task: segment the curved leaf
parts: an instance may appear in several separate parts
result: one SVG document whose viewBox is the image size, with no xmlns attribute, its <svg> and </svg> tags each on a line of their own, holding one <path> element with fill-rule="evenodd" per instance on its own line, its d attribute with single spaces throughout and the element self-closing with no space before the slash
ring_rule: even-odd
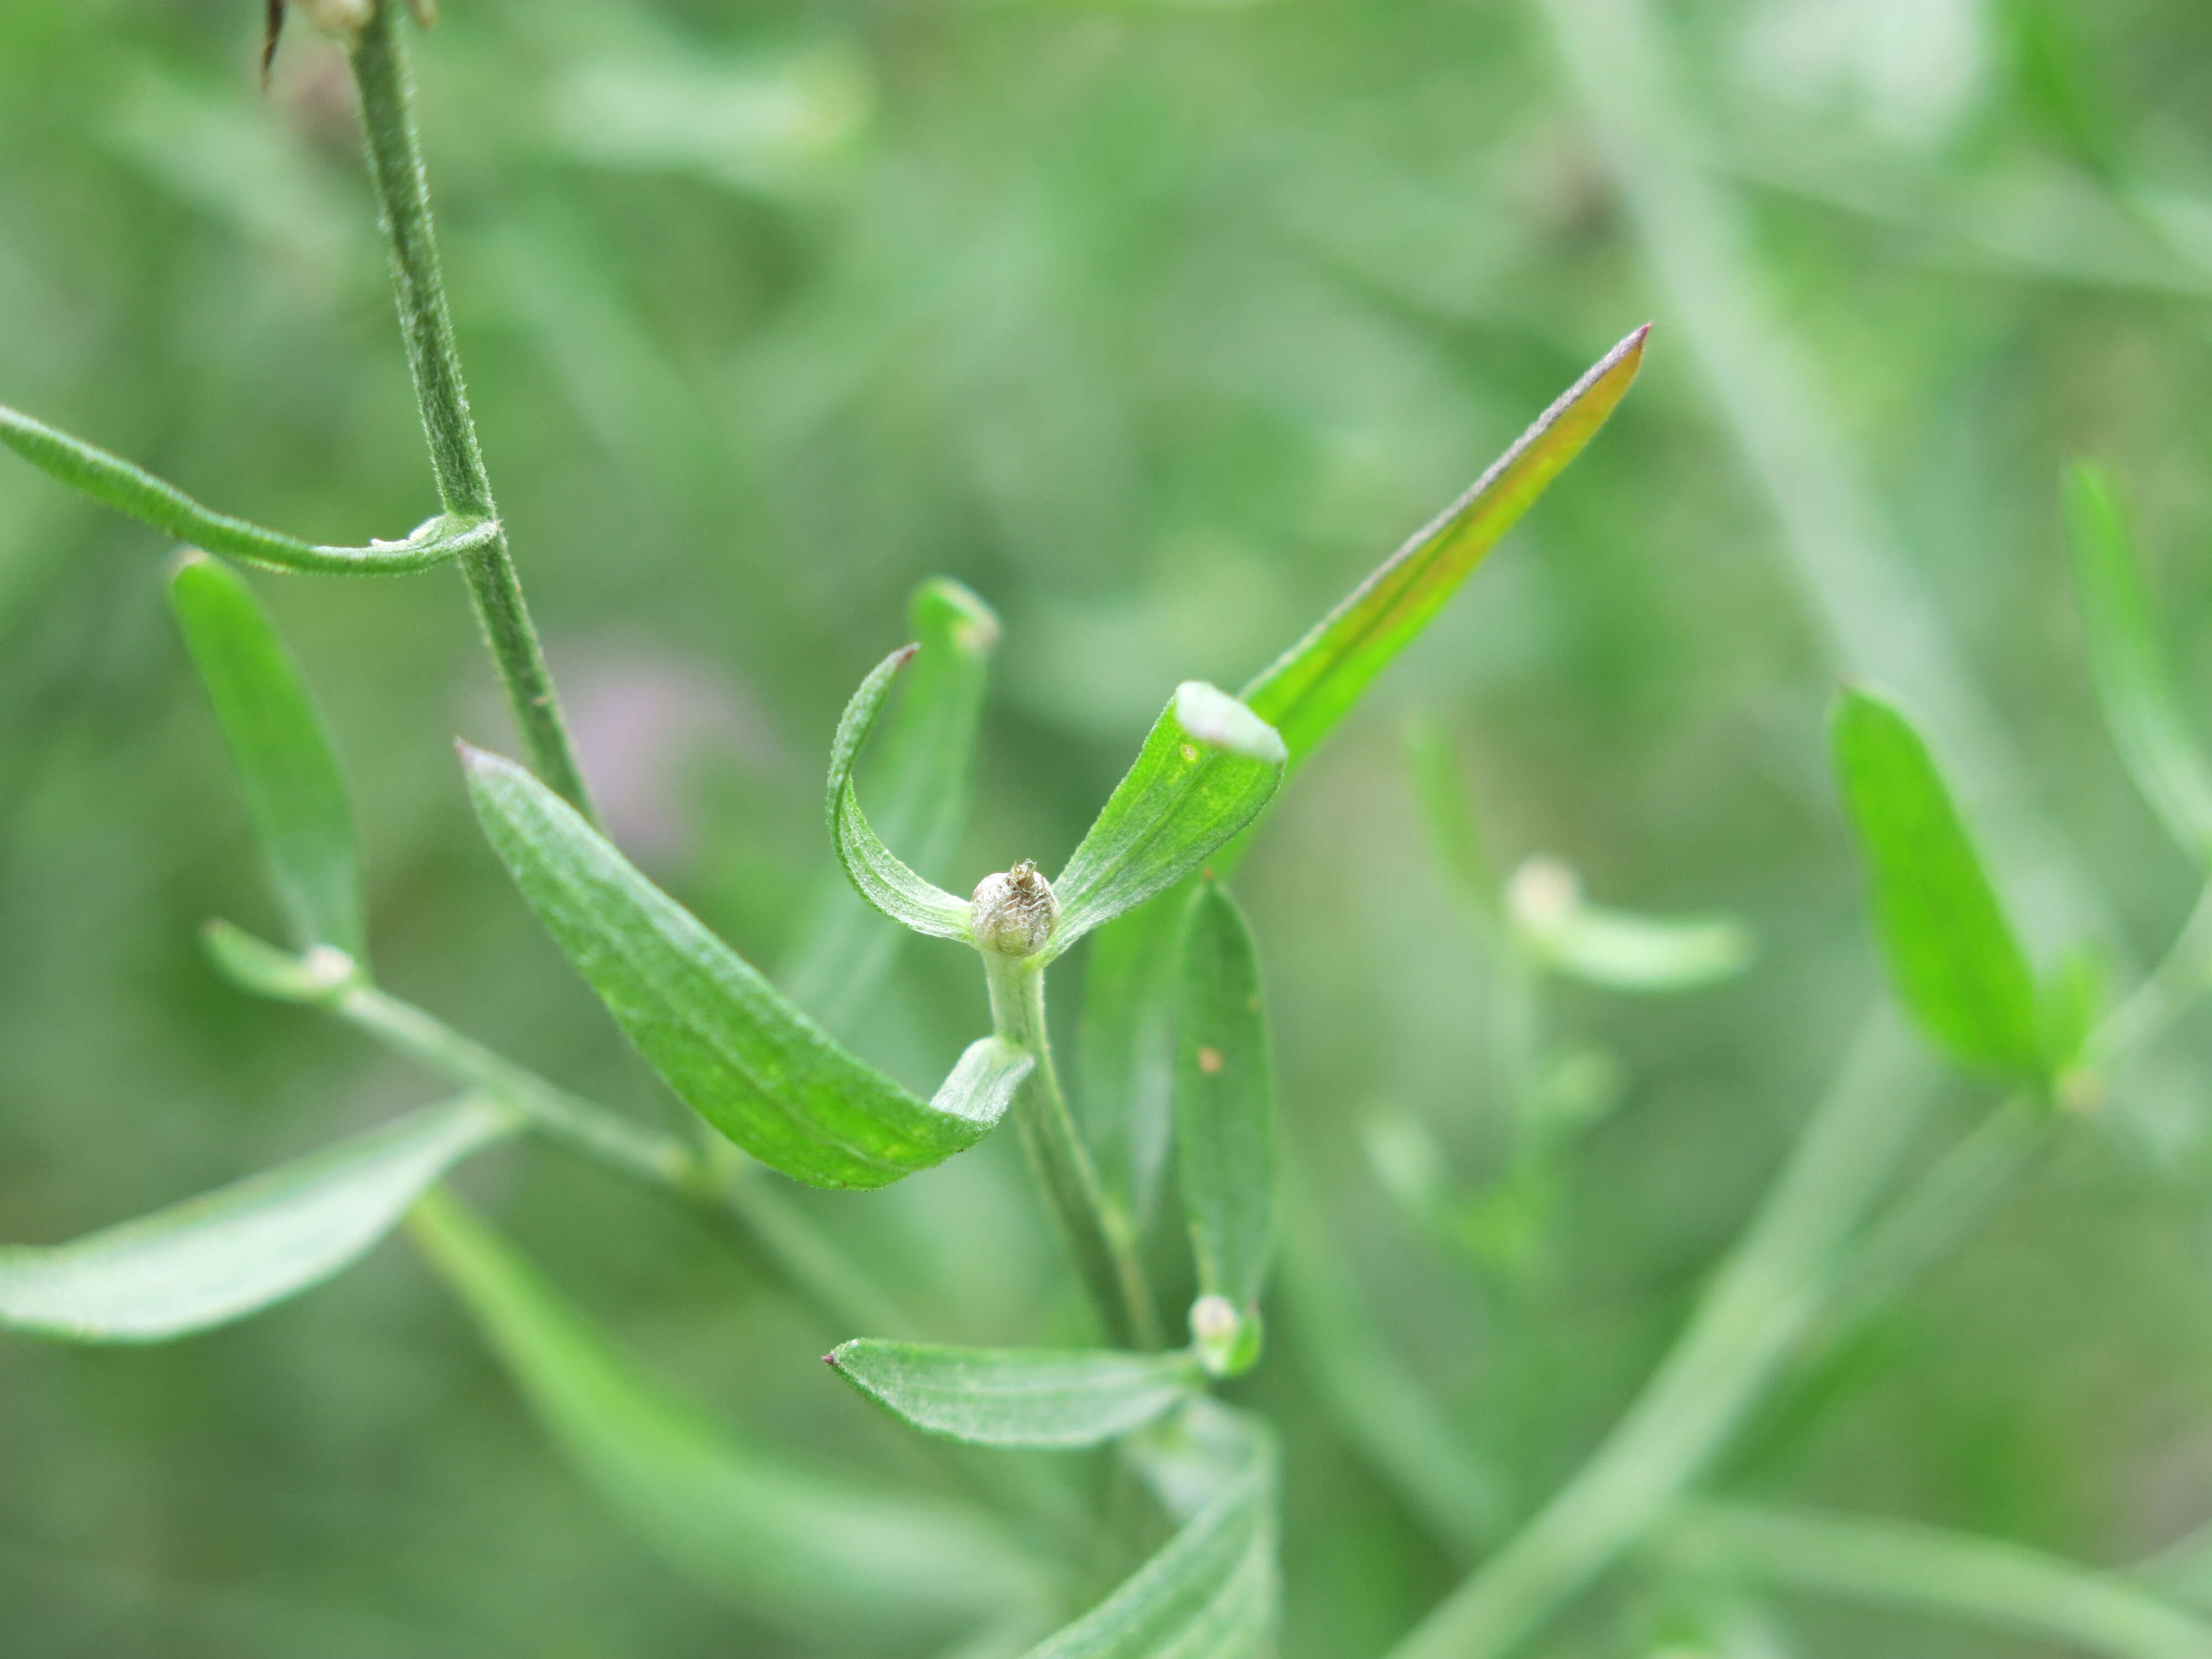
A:
<svg viewBox="0 0 2212 1659">
<path fill-rule="evenodd" d="M 1626 392 L 1642 363 L 1648 325 L 1632 332 L 1557 400 L 1462 496 L 1401 547 L 1298 642 L 1243 689 L 1242 700 L 1282 733 L 1293 766 L 1310 755 L 1393 659 L 1419 635 L 1471 571 L 1595 434 Z"/>
<path fill-rule="evenodd" d="M 1026 1066 L 986 1039 L 972 1048 L 934 1101 L 920 1100 L 836 1043 L 740 957 L 637 871 L 573 809 L 512 761 L 462 746 L 470 788 L 488 839 L 538 916 L 635 1045 L 681 1099 L 732 1141 L 768 1165 L 817 1187 L 878 1188 L 974 1146 L 996 1124 Z"/>
<path fill-rule="evenodd" d="M 2028 962 L 1928 747 L 1899 711 L 1863 690 L 1846 687 L 1835 708 L 1831 732 L 1841 790 L 1865 863 L 1875 926 L 1895 994 L 1935 1042 L 1964 1061 L 2016 1076 L 2035 1078 L 2045 1070 L 2037 988 Z"/>
<path fill-rule="evenodd" d="M 1154 1211 L 1171 1142 L 1177 964 L 1175 951 L 1183 912 L 1176 895 L 1168 892 L 1133 908 L 1097 931 L 1091 944 L 1084 981 L 1079 1054 L 1083 1080 L 1073 1103 L 1103 1187 L 1141 1231 Z"/>
<path fill-rule="evenodd" d="M 146 1217 L 54 1247 L 0 1247 L 0 1324 L 78 1341 L 158 1341 L 203 1330 L 245 1316 L 332 1277 L 372 1248 L 453 1164 L 515 1131 L 520 1115 L 478 1097 L 422 1111 Z"/>
<path fill-rule="evenodd" d="M 824 1358 L 839 1376 L 891 1413 L 927 1432 L 978 1445 L 1062 1449 L 1095 1445 L 1138 1430 L 1194 1395 L 1201 1376 L 1188 1353 L 1140 1353 L 1103 1350 L 1062 1352 L 948 1346 L 863 1339 L 847 1342 Z"/>
<path fill-rule="evenodd" d="M 1287 755 L 1281 737 L 1237 700 L 1202 682 L 1185 682 L 1150 732 L 1135 763 L 1115 790 L 1054 886 L 1062 915 L 1046 951 L 1056 957 L 1089 931 L 1182 880 L 1255 818 L 1272 798 L 1283 776 Z"/>
<path fill-rule="evenodd" d="M 964 940 L 969 937 L 969 904 L 921 878 L 878 840 L 860 805 L 851 775 L 858 753 L 882 708 L 895 678 L 922 647 L 909 643 L 890 654 L 866 678 L 847 707 L 835 737 L 828 781 L 827 815 L 833 847 L 854 889 L 883 915 L 926 935 Z"/>
<path fill-rule="evenodd" d="M 1508 884 L 1508 903 L 1516 933 L 1547 969 L 1587 983 L 1627 992 L 1667 992 L 1694 988 L 1734 976 L 1748 965 L 1754 953 L 1753 934 L 1740 921 L 1726 916 L 1657 917 L 1590 904 L 1584 899 L 1574 872 L 1556 860 L 1543 858 L 1524 862 Z"/>
<path fill-rule="evenodd" d="M 1258 1659 L 1273 1652 L 1279 1587 L 1277 1565 L 1275 1451 L 1264 1431 L 1251 1425 L 1240 1465 L 1153 1557 L 1098 1607 L 1031 1650 L 1026 1659 Z"/>
<path fill-rule="evenodd" d="M 599 1329 L 555 1293 L 503 1239 L 454 1200 L 434 1194 L 410 1217 L 410 1234 L 471 1313 L 544 1428 L 585 1480 L 672 1565 L 705 1588 L 816 1639 L 954 1629 L 1035 1595 L 1032 1566 L 987 1519 L 963 1505 L 868 1487 L 791 1464 L 756 1449 L 694 1404 L 642 1372 Z"/>
<path fill-rule="evenodd" d="M 329 737 L 294 662 L 254 593 L 235 573 L 205 554 L 192 552 L 175 562 L 170 581 L 172 604 L 227 742 L 276 891 L 300 946 L 331 945 L 358 961 L 365 957 L 366 933 L 360 864 L 351 808 Z"/>
<path fill-rule="evenodd" d="M 70 487 L 195 547 L 269 568 L 316 574 L 394 574 L 421 570 L 489 545 L 502 534 L 498 521 L 441 515 L 427 521 L 404 540 L 354 547 L 313 544 L 209 509 L 173 486 L 129 462 L 7 407 L 0 405 L 0 442 Z"/>
<path fill-rule="evenodd" d="M 874 744 L 872 820 L 887 842 L 905 848 L 916 872 L 940 872 L 955 850 L 972 804 L 976 738 L 990 665 L 1002 629 L 995 611 L 962 584 L 940 576 L 920 583 L 908 605 L 908 629 L 922 648 L 902 678 L 903 692 Z M 819 890 L 811 921 L 785 981 L 793 999 L 834 1030 L 866 1004 L 893 960 L 905 935 L 880 927 L 876 914 L 855 895 L 841 868 Z"/>
<path fill-rule="evenodd" d="M 1237 906 L 1217 884 L 1201 881 L 1187 909 L 1182 938 L 1182 1019 L 1174 1100 L 1180 1182 L 1203 1296 L 1225 1298 L 1241 1321 L 1250 1321 L 1263 1284 L 1273 1242 L 1278 1184 L 1275 1150 L 1275 1084 L 1269 1036 L 1254 945 Z M 1234 1348 L 1243 1364 L 1256 1358 L 1256 1345 L 1237 1343 L 1232 1330 L 1212 1334 L 1225 1356 Z"/>
</svg>

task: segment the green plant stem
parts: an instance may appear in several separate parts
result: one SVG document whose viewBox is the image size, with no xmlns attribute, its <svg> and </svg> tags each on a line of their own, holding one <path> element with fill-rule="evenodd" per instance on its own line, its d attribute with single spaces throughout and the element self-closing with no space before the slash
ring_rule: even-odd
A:
<svg viewBox="0 0 2212 1659">
<path fill-rule="evenodd" d="M 2105 1021 L 2087 1048 L 2092 1064 L 2112 1065 L 2120 1062 L 2161 1036 L 2212 985 L 2212 883 L 2208 883 L 2170 951 L 2134 993 Z"/>
<path fill-rule="evenodd" d="M 2068 1643 L 2121 1659 L 2206 1659 L 2212 1655 L 2212 1626 L 2126 1580 L 2008 1543 L 1896 1522 L 1814 1514 L 1744 1504 L 1702 1503 L 1683 1506 L 1667 1528 L 1668 1547 L 1698 1564 L 1767 1583 L 1886 1605 L 1916 1608 Z"/>
<path fill-rule="evenodd" d="M 525 1114 L 534 1127 L 603 1166 L 658 1187 L 696 1187 L 699 1160 L 690 1146 L 567 1093 L 415 1007 L 366 982 L 357 981 L 342 989 L 328 1005 L 339 1018 L 450 1077 L 474 1085 Z"/>
<path fill-rule="evenodd" d="M 1918 1180 L 1846 1255 L 1843 1252 L 1915 1121 L 1925 1081 L 1892 1059 L 1879 1067 L 1892 1081 L 1854 1084 L 1852 1077 L 1875 1063 L 1860 1055 L 1802 1139 L 1752 1229 L 1651 1382 L 1593 1458 L 1535 1518 L 1393 1652 L 1395 1659 L 1480 1659 L 1505 1652 L 1631 1544 L 1712 1460 L 1817 1320 L 1842 1324 L 1887 1297 L 1969 1227 L 2050 1139 L 2063 1117 L 2026 1097 L 2008 1100 Z M 2212 887 L 2172 946 L 2138 992 L 2094 1034 L 2089 1051 L 2109 1066 L 2124 1064 L 2212 984 Z"/>
<path fill-rule="evenodd" d="M 1996 1108 L 1915 1181 L 1909 1190 L 1869 1227 L 1839 1274 L 1826 1322 L 1840 1332 L 1888 1303 L 1906 1284 L 1971 1230 L 2050 1139 L 2054 1123 L 2049 1109 L 2038 1099 L 2026 1095 L 2011 1097 Z"/>
<path fill-rule="evenodd" d="M 1841 1076 L 1798 1143 L 1751 1226 L 1655 1376 L 1594 1456 L 1548 1505 L 1393 1651 L 1393 1659 L 1487 1659 L 1511 1650 L 1563 1602 L 1634 1544 L 1711 1462 L 1787 1359 L 1792 1346 L 1820 1313 L 1838 1252 L 1886 1181 L 1921 1118 L 1931 1082 L 1926 1060 L 1890 1019 L 1879 1017 L 1860 1037 Z"/>
<path fill-rule="evenodd" d="M 412 113 L 397 0 L 380 0 L 351 56 L 382 225 L 388 246 L 398 307 L 439 493 L 448 514 L 468 520 L 497 520 L 495 504 L 468 401 L 444 289 L 425 171 Z M 461 561 L 482 629 L 534 769 L 546 784 L 589 817 L 590 802 L 502 527 L 490 540 L 463 555 Z"/>
<path fill-rule="evenodd" d="M 997 1035 L 1032 1054 L 1036 1062 L 1019 1090 L 1013 1113 L 1020 1139 L 1041 1189 L 1066 1235 L 1076 1262 L 1110 1340 L 1149 1350 L 1161 1346 L 1161 1331 L 1133 1235 L 1126 1216 L 1110 1202 L 1074 1123 L 1054 1066 L 1046 1019 L 1043 966 L 988 951 L 982 952 Z"/>
<path fill-rule="evenodd" d="M 566 1092 L 421 1010 L 362 981 L 347 987 L 326 1004 L 338 1017 L 447 1076 L 470 1084 L 522 1112 L 536 1129 L 603 1168 L 669 1195 L 714 1218 L 733 1220 L 781 1275 L 835 1322 L 858 1332 L 908 1334 L 916 1324 L 766 1178 L 766 1172 L 732 1151 L 726 1158 L 702 1154 L 679 1139 L 636 1124 L 603 1106 Z"/>
</svg>

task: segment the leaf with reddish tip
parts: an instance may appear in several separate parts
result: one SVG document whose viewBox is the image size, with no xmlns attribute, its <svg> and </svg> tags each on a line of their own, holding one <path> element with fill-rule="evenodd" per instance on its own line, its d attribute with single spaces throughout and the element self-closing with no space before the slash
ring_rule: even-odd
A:
<svg viewBox="0 0 2212 1659">
<path fill-rule="evenodd" d="M 1418 636 L 1472 570 L 1590 441 L 1625 395 L 1641 364 L 1649 324 L 1630 334 L 1549 408 L 1462 497 L 1398 550 L 1298 642 L 1245 687 L 1241 699 L 1282 734 L 1294 767 L 1313 750 L 1394 658 Z"/>
</svg>

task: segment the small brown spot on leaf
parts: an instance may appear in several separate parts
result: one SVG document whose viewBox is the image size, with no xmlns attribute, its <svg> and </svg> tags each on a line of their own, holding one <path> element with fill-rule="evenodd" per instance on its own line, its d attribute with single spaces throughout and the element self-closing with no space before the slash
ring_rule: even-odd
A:
<svg viewBox="0 0 2212 1659">
<path fill-rule="evenodd" d="M 1200 1046 L 1197 1051 L 1196 1059 L 1200 1070 L 1209 1075 L 1217 1075 L 1222 1071 L 1224 1065 L 1223 1057 L 1218 1050 L 1210 1046 Z"/>
</svg>

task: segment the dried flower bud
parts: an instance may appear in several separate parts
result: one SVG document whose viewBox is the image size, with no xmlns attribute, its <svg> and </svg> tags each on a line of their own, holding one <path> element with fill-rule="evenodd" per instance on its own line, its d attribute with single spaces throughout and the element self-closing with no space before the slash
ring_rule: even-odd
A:
<svg viewBox="0 0 2212 1659">
<path fill-rule="evenodd" d="M 1059 904 L 1049 884 L 1032 862 L 1025 860 L 1009 871 L 987 876 L 973 891 L 970 927 L 978 949 L 1019 958 L 1034 955 L 1046 945 L 1060 917 Z"/>
</svg>

